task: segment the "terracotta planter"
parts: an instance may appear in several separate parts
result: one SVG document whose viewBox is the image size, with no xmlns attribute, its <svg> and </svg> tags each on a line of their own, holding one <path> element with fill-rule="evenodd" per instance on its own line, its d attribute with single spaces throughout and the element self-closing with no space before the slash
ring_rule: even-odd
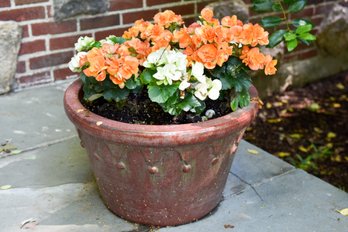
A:
<svg viewBox="0 0 348 232">
<path fill-rule="evenodd" d="M 200 123 L 176 125 L 139 125 L 123 123 L 107 119 L 90 112 L 83 107 L 79 100 L 81 96 L 81 81 L 75 81 L 66 91 L 64 101 L 65 110 L 71 121 L 75 124 L 83 146 L 86 148 L 101 195 L 107 207 L 114 213 L 123 218 L 137 223 L 162 226 L 182 224 L 196 220 L 204 216 L 217 206 L 221 199 L 222 194 L 237 146 L 246 128 L 255 117 L 257 110 L 257 103 L 252 103 L 246 108 L 219 118 Z M 255 89 L 252 94 L 256 95 Z"/>
</svg>

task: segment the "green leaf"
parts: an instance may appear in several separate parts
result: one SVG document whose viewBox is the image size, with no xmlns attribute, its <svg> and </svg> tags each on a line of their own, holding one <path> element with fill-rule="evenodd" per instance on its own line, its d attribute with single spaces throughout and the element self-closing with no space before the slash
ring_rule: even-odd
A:
<svg viewBox="0 0 348 232">
<path fill-rule="evenodd" d="M 234 98 L 231 102 L 230 104 L 232 111 L 236 111 L 238 109 L 239 101 L 238 103 L 238 98 Z"/>
<path fill-rule="evenodd" d="M 140 86 L 141 86 L 140 80 L 137 78 L 135 78 L 134 76 L 130 79 L 128 79 L 125 83 L 126 88 L 127 88 L 131 90 L 133 90 Z"/>
<path fill-rule="evenodd" d="M 284 35 L 285 41 L 289 41 L 293 40 L 297 38 L 297 35 L 291 31 L 290 32 L 286 32 Z"/>
<path fill-rule="evenodd" d="M 314 41 L 316 40 L 316 36 L 312 34 L 308 33 L 303 34 L 299 35 L 299 38 L 306 41 Z"/>
<path fill-rule="evenodd" d="M 268 27 L 273 27 L 279 25 L 282 21 L 283 20 L 279 17 L 270 16 L 268 17 L 262 18 L 261 23 L 263 26 L 267 28 Z"/>
<path fill-rule="evenodd" d="M 140 79 L 143 84 L 150 84 L 153 80 L 154 82 L 153 74 L 154 76 L 155 71 L 150 69 L 147 69 L 143 70 L 143 71 L 140 76 Z"/>
<path fill-rule="evenodd" d="M 103 94 L 104 99 L 106 99 L 108 101 L 114 101 L 119 102 L 119 101 L 127 99 L 129 92 L 129 90 L 125 88 L 123 89 L 121 89 L 117 87 L 118 88 L 114 88 L 106 90 Z"/>
<path fill-rule="evenodd" d="M 89 96 L 87 100 L 91 102 L 103 96 L 103 94 L 99 93 L 98 94 L 94 94 L 90 96 Z"/>
<path fill-rule="evenodd" d="M 296 29 L 296 33 L 300 35 L 306 33 L 310 32 L 312 30 L 313 26 L 311 24 L 307 24 L 305 25 L 301 25 Z"/>
<path fill-rule="evenodd" d="M 269 38 L 269 43 L 268 47 L 274 48 L 272 47 L 274 47 L 280 43 L 282 42 L 284 34 L 286 33 L 286 30 L 278 30 L 273 33 L 272 34 Z"/>
<path fill-rule="evenodd" d="M 292 25 L 296 27 L 302 26 L 307 24 L 311 24 L 312 26 L 312 24 L 309 20 L 303 19 L 295 19 L 291 21 Z"/>
<path fill-rule="evenodd" d="M 293 51 L 298 45 L 298 40 L 296 39 L 288 41 L 287 40 L 286 46 L 287 44 L 287 48 L 289 52 Z"/>
<path fill-rule="evenodd" d="M 282 7 L 280 3 L 273 3 L 272 8 L 273 11 L 277 12 L 282 11 Z"/>
<path fill-rule="evenodd" d="M 159 85 L 161 86 L 153 85 L 149 85 L 148 88 L 148 94 L 151 101 L 158 103 L 165 103 L 177 90 L 178 89 L 178 85 L 174 84 L 172 85 Z"/>
<path fill-rule="evenodd" d="M 289 5 L 288 11 L 291 13 L 295 13 L 300 11 L 304 8 L 306 4 L 306 0 L 299 0 L 295 2 L 294 2 Z"/>
<path fill-rule="evenodd" d="M 266 0 L 262 1 L 258 0 L 260 1 L 253 1 L 253 7 L 255 11 L 260 12 L 268 11 L 272 11 L 272 8 L 273 4 L 272 0 Z"/>
<path fill-rule="evenodd" d="M 186 112 L 191 111 L 191 112 L 200 114 L 204 109 L 205 108 L 201 101 L 196 98 L 193 94 L 187 94 L 184 99 L 184 100 L 179 103 L 178 106 L 181 109 Z M 202 107 L 203 105 L 203 109 Z"/>
<path fill-rule="evenodd" d="M 116 44 L 122 44 L 127 40 L 122 37 L 110 36 L 107 38 Z"/>
<path fill-rule="evenodd" d="M 287 4 L 291 4 L 299 0 L 285 0 L 283 1 Z"/>
</svg>

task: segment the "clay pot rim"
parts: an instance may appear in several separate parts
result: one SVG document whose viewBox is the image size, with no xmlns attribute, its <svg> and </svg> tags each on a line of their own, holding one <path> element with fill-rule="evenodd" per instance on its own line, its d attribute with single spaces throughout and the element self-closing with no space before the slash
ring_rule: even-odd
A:
<svg viewBox="0 0 348 232">
<path fill-rule="evenodd" d="M 82 87 L 82 82 L 78 79 L 73 82 L 66 90 L 64 96 L 64 106 L 66 113 L 71 121 L 73 122 L 78 130 L 82 128 L 92 134 L 97 130 L 99 135 L 107 139 L 108 137 L 116 137 L 114 138 L 109 138 L 118 140 L 117 136 L 119 133 L 126 134 L 130 136 L 141 137 L 144 139 L 153 139 L 167 137 L 185 137 L 185 135 L 190 134 L 188 137 L 186 142 L 182 141 L 178 143 L 188 144 L 193 140 L 195 136 L 209 136 L 210 134 L 214 134 L 218 137 L 222 137 L 225 133 L 214 133 L 217 131 L 226 132 L 237 127 L 241 129 L 249 125 L 256 115 L 258 108 L 258 104 L 252 101 L 249 106 L 243 108 L 221 117 L 202 122 L 184 124 L 166 125 L 153 125 L 131 124 L 108 119 L 93 113 L 86 109 L 81 103 L 79 99 L 79 94 Z M 257 97 L 258 95 L 256 90 L 252 85 L 250 92 L 252 97 Z M 131 144 L 133 138 L 131 137 L 126 139 L 122 138 L 118 138 L 123 141 L 128 140 Z M 167 143 L 171 141 L 164 142 L 162 138 L 162 143 Z"/>
</svg>

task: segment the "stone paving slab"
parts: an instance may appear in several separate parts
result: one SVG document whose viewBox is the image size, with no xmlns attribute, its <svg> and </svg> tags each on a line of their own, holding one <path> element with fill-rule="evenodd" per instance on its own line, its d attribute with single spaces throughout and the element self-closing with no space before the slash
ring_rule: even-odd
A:
<svg viewBox="0 0 348 232">
<path fill-rule="evenodd" d="M 269 154 L 260 150 L 258 155 L 249 154 L 246 149 L 259 149 L 243 140 L 238 150 L 224 192 L 224 199 L 216 210 L 200 221 L 185 225 L 158 229 L 159 232 L 174 231 L 261 231 L 343 231 L 348 227 L 348 219 L 334 211 L 348 206 L 348 194 L 302 171 L 297 170 L 288 164 Z M 89 168 L 88 160 L 85 150 L 81 148 L 77 137 L 56 144 L 20 154 L 0 159 L 0 185 L 13 185 L 11 189 L 0 191 L 0 231 L 20 231 L 20 225 L 22 221 L 33 218 L 39 222 L 34 231 L 150 231 L 148 227 L 136 225 L 119 218 L 108 211 L 100 199 L 97 188 Z M 324 225 L 317 228 L 318 221 Z M 233 230 L 224 226 L 234 226 Z"/>
<path fill-rule="evenodd" d="M 24 90 L 21 92 L 8 94 L 0 97 L 0 114 L 1 122 L 0 143 L 4 143 L 6 140 L 10 140 L 12 144 L 20 150 L 24 150 L 31 149 L 44 144 L 51 143 L 75 136 L 74 127 L 67 118 L 62 107 L 63 103 L 63 97 L 64 91 L 68 82 L 63 84 Z"/>
</svg>

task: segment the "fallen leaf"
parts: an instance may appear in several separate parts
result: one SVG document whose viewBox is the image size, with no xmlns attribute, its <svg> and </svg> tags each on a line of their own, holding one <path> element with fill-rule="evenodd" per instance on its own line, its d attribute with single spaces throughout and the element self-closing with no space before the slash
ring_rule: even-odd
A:
<svg viewBox="0 0 348 232">
<path fill-rule="evenodd" d="M 301 145 L 301 146 L 298 147 L 299 150 L 305 153 L 307 153 L 309 150 L 310 152 L 311 146 L 306 148 L 307 147 L 305 147 Z"/>
<path fill-rule="evenodd" d="M 226 229 L 230 228 L 233 229 L 234 227 L 234 225 L 229 224 L 225 224 L 224 227 Z"/>
<path fill-rule="evenodd" d="M 290 156 L 290 153 L 286 152 L 279 152 L 278 151 L 277 156 L 281 158 Z"/>
<path fill-rule="evenodd" d="M 272 104 L 268 102 L 267 104 L 266 102 L 266 108 L 268 109 L 272 108 Z"/>
<path fill-rule="evenodd" d="M 332 132 L 328 132 L 327 135 L 327 139 L 329 139 L 329 140 L 336 137 L 336 134 Z"/>
<path fill-rule="evenodd" d="M 7 190 L 13 187 L 10 185 L 2 185 L 4 186 L 0 186 L 0 190 Z"/>
<path fill-rule="evenodd" d="M 0 152 L 4 152 L 9 153 L 13 150 L 16 150 L 17 148 L 17 147 L 10 143 L 7 143 L 3 144 L 0 148 Z"/>
<path fill-rule="evenodd" d="M 338 83 L 337 85 L 336 83 L 336 87 L 341 90 L 345 89 L 345 87 L 342 83 Z"/>
<path fill-rule="evenodd" d="M 247 151 L 251 154 L 253 154 L 256 155 L 260 153 L 256 150 L 252 149 L 247 149 Z"/>
<path fill-rule="evenodd" d="M 276 107 L 280 107 L 283 106 L 283 103 L 281 102 L 275 102 L 272 104 Z"/>
<path fill-rule="evenodd" d="M 316 112 L 317 111 L 321 108 L 319 104 L 317 103 L 312 103 L 309 107 L 308 106 L 309 110 Z"/>
<path fill-rule="evenodd" d="M 345 209 L 338 210 L 336 211 L 343 215 L 346 216 L 348 216 L 348 208 L 343 208 Z"/>
<path fill-rule="evenodd" d="M 295 134 L 290 134 L 289 137 L 295 139 L 300 139 L 304 136 L 302 134 L 294 133 Z"/>
<path fill-rule="evenodd" d="M 341 108 L 341 104 L 339 103 L 333 103 L 332 106 L 334 108 Z"/>
<path fill-rule="evenodd" d="M 99 121 L 95 123 L 97 124 L 95 125 L 99 126 L 103 124 L 103 122 L 101 121 Z"/>
<path fill-rule="evenodd" d="M 22 151 L 17 149 L 16 150 L 12 150 L 10 154 L 12 155 L 16 155 L 21 153 Z"/>
<path fill-rule="evenodd" d="M 267 122 L 272 123 L 278 123 L 282 121 L 282 119 L 280 118 L 277 118 L 273 119 L 268 119 Z"/>
<path fill-rule="evenodd" d="M 331 161 L 340 162 L 342 162 L 342 159 L 340 155 L 337 155 L 333 157 L 331 155 Z"/>
<path fill-rule="evenodd" d="M 314 131 L 317 133 L 322 133 L 323 132 L 320 128 L 314 127 Z"/>
</svg>

